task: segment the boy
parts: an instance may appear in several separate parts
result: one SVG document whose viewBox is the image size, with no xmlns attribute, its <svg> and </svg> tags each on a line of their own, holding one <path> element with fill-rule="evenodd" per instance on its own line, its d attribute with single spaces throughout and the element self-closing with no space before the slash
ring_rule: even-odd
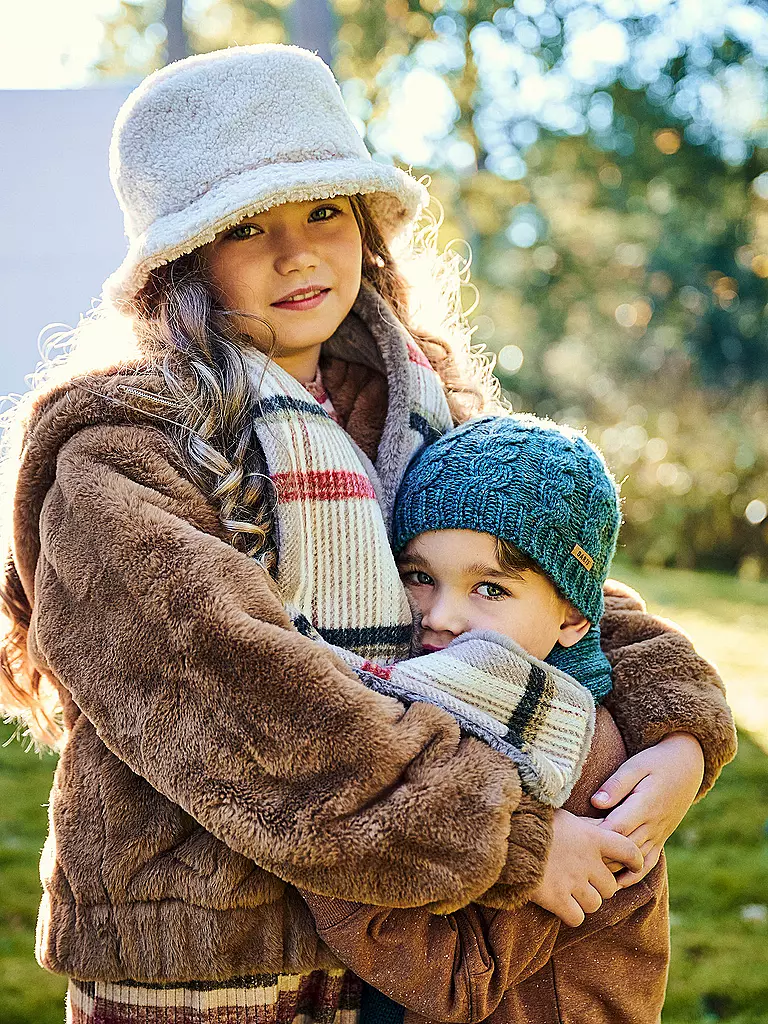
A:
<svg viewBox="0 0 768 1024">
<path fill-rule="evenodd" d="M 415 650 L 428 675 L 429 653 L 446 648 L 469 630 L 490 630 L 512 639 L 534 660 L 545 660 L 578 679 L 599 702 L 611 689 L 610 665 L 600 649 L 598 624 L 603 610 L 603 588 L 616 544 L 620 520 L 618 490 L 599 452 L 579 433 L 530 416 L 484 417 L 457 428 L 422 451 L 406 473 L 395 508 L 392 545 L 415 613 Z M 576 956 L 582 963 L 609 958 L 614 970 L 571 988 L 566 1019 L 598 1021 L 657 1020 L 663 1000 L 668 952 L 665 868 L 660 863 L 646 880 L 621 891 L 612 871 L 627 866 L 626 878 L 642 866 L 643 856 L 629 839 L 561 809 L 555 812 L 554 839 L 547 864 L 554 860 L 554 845 L 586 853 L 569 878 L 557 877 L 547 867 L 533 902 L 513 915 L 473 906 L 441 918 L 422 908 L 401 910 L 368 907 L 305 893 L 322 937 L 358 975 L 414 1011 L 437 1020 L 529 1020 L 551 1004 L 541 994 L 542 972 L 559 970 L 573 981 L 578 969 L 568 966 L 568 946 L 578 945 Z M 507 724 L 511 716 L 502 694 L 484 689 L 485 675 L 468 673 L 464 684 L 452 690 L 454 696 Z M 395 1018 L 404 1011 L 368 992 L 363 1005 L 363 1024 Z M 609 896 L 614 899 L 577 931 L 559 935 L 544 907 L 577 926 Z M 602 779 L 592 779 L 568 803 L 580 815 L 594 814 L 588 800 Z M 614 730 L 620 764 L 625 752 L 610 717 L 597 726 Z M 521 721 L 525 708 L 513 709 L 520 736 L 535 723 Z M 654 814 L 636 825 L 653 835 Z M 685 805 L 697 794 L 699 776 Z M 567 979 L 561 983 L 561 997 L 568 991 Z M 602 936 L 610 926 L 610 945 Z"/>
</svg>

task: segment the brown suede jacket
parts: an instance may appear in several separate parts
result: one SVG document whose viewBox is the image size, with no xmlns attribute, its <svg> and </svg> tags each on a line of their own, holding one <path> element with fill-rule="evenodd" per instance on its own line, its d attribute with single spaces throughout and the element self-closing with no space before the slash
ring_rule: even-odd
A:
<svg viewBox="0 0 768 1024">
<path fill-rule="evenodd" d="M 405 1008 L 404 1024 L 451 1022 L 501 1024 L 530 1018 L 530 1004 L 522 1014 L 518 1003 L 523 985 L 566 945 L 586 941 L 594 958 L 594 937 L 599 933 L 605 944 L 597 963 L 582 962 L 583 972 L 608 970 L 614 987 L 621 984 L 618 928 L 634 914 L 633 930 L 621 937 L 648 953 L 643 929 L 667 931 L 667 915 L 648 913 L 657 901 L 666 902 L 665 867 L 661 863 L 644 880 L 616 894 L 578 928 L 564 928 L 558 919 L 531 902 L 511 913 L 476 903 L 441 916 L 422 908 L 402 909 L 372 906 L 303 892 L 323 939 L 355 973 Z M 627 757 L 626 748 L 609 711 L 599 707 L 592 749 L 565 809 L 582 816 L 600 816 L 591 805 L 590 797 Z M 623 987 L 621 1005 L 633 1021 L 651 1020 L 643 1001 L 643 989 L 632 982 Z M 546 991 L 543 985 L 541 1020 L 550 1020 Z M 583 1020 L 595 1018 L 596 1005 L 593 1001 L 583 1008 Z M 575 1006 L 567 1006 L 573 1018 L 581 1020 Z M 635 962 L 627 957 L 627 971 L 630 975 Z M 602 1006 L 599 1020 L 611 1019 Z M 643 907 L 642 917 L 635 912 Z"/>
<path fill-rule="evenodd" d="M 67 731 L 50 798 L 50 830 L 41 865 L 44 894 L 38 925 L 37 957 L 46 968 L 82 979 L 190 980 L 220 979 L 257 972 L 298 973 L 339 963 L 321 939 L 298 889 L 385 906 L 420 906 L 446 913 L 478 900 L 497 907 L 519 907 L 539 879 L 550 833 L 551 811 L 522 796 L 515 765 L 474 739 L 462 737 L 453 718 L 434 706 L 418 703 L 408 708 L 365 688 L 341 661 L 294 630 L 266 571 L 225 541 L 212 500 L 190 481 L 158 417 L 158 404 L 125 389 L 161 392 L 161 383 L 137 367 L 63 385 L 40 402 L 30 417 L 18 481 L 10 578 L 30 606 L 29 654 L 59 688 Z M 631 753 L 678 728 L 695 733 L 706 752 L 706 789 L 734 751 L 733 725 L 717 675 L 675 628 L 648 617 L 621 589 L 609 593 L 602 631 L 616 673 L 612 706 Z M 387 384 L 364 367 L 340 361 L 328 368 L 327 386 L 347 428 L 366 452 L 377 459 Z"/>
</svg>

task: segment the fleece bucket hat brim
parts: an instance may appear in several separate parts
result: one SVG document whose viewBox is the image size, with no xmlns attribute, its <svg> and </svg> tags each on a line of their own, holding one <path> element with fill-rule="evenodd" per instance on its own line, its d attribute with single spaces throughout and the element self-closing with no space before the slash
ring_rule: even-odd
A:
<svg viewBox="0 0 768 1024">
<path fill-rule="evenodd" d="M 424 185 L 407 172 L 373 159 L 346 108 L 332 72 L 319 57 L 302 48 L 275 43 L 226 49 L 177 61 L 147 77 L 126 100 L 116 119 L 110 151 L 110 175 L 123 215 L 130 248 L 121 266 L 104 282 L 103 295 L 118 305 L 131 301 L 146 283 L 150 271 L 213 240 L 217 233 L 243 219 L 287 202 L 315 200 L 363 193 L 373 217 L 388 243 L 409 230 L 429 197 Z"/>
</svg>

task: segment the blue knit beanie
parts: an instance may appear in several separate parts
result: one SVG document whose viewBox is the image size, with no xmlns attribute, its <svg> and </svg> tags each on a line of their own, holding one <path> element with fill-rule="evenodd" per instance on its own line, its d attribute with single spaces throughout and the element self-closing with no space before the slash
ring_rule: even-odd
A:
<svg viewBox="0 0 768 1024">
<path fill-rule="evenodd" d="M 599 451 L 579 432 L 530 415 L 486 416 L 469 421 L 433 442 L 419 453 L 409 467 L 398 494 L 393 523 L 393 547 L 396 555 L 416 536 L 434 530 L 466 529 L 487 533 L 508 542 L 535 561 L 570 602 L 593 624 L 588 635 L 570 649 L 557 646 L 548 660 L 590 687 L 597 699 L 610 689 L 610 668 L 599 647 L 599 621 L 603 612 L 603 587 L 616 546 L 621 517 L 617 487 Z"/>
</svg>

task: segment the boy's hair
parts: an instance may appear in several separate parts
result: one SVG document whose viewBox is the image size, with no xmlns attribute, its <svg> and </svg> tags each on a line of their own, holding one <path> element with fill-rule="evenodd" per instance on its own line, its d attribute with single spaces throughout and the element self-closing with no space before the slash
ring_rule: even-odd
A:
<svg viewBox="0 0 768 1024">
<path fill-rule="evenodd" d="M 537 561 L 527 555 L 510 542 L 500 537 L 495 537 L 495 547 L 496 559 L 499 565 L 503 570 L 511 575 L 516 575 L 526 571 L 531 571 L 546 579 L 551 585 L 560 599 L 569 603 L 569 599 L 564 595 L 554 580 Z"/>
<path fill-rule="evenodd" d="M 500 537 L 495 537 L 496 558 L 498 563 L 503 570 L 513 575 L 527 571 L 531 571 L 548 578 L 546 573 L 539 564 L 510 542 Z"/>
<path fill-rule="evenodd" d="M 414 536 L 434 530 L 465 529 L 487 533 L 518 550 L 498 549 L 502 557 L 519 568 L 521 554 L 531 562 L 521 566 L 543 574 L 553 582 L 557 590 L 594 625 L 603 613 L 602 589 L 617 541 L 620 513 L 617 487 L 600 453 L 579 432 L 532 416 L 486 416 L 470 421 L 426 446 L 409 467 L 397 498 L 393 524 L 393 547 L 397 554 Z"/>
</svg>

